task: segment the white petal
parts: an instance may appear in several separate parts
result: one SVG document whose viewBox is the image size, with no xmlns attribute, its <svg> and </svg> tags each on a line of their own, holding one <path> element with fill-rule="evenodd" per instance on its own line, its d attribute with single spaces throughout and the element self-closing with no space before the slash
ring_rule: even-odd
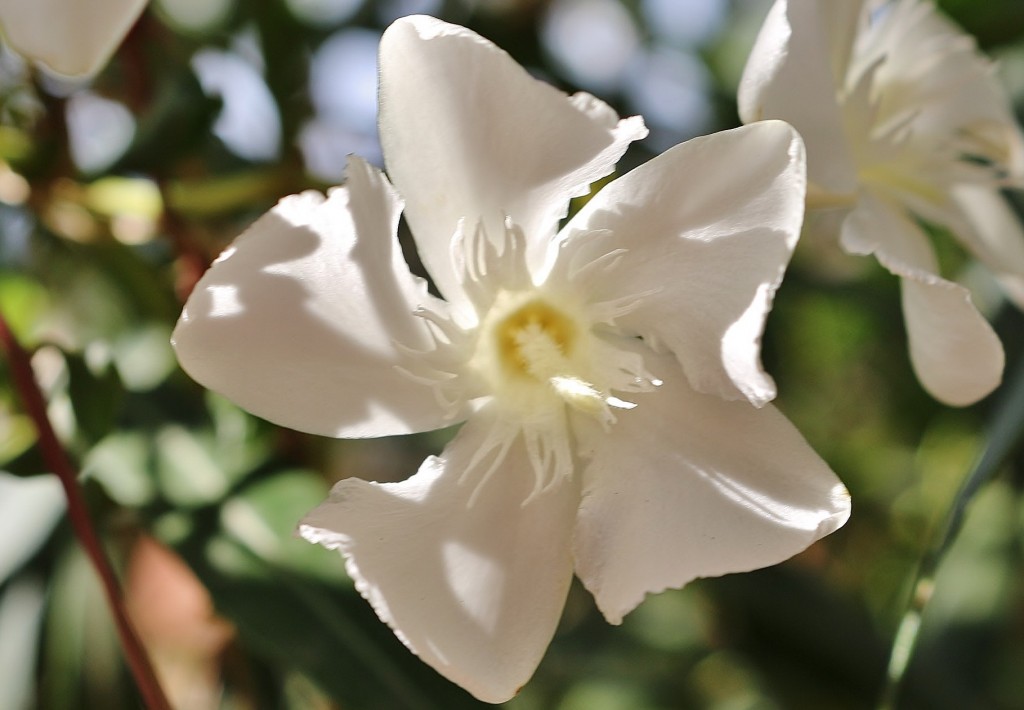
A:
<svg viewBox="0 0 1024 710">
<path fill-rule="evenodd" d="M 71 76 L 89 76 L 99 71 L 113 53 L 146 6 L 147 0 L 92 0 L 85 2 L 74 0 L 0 0 L 0 21 L 5 39 L 15 50 L 29 58 L 39 62 L 56 73 Z"/>
<path fill-rule="evenodd" d="M 741 118 L 746 123 L 767 119 L 780 119 L 791 123 L 801 134 L 807 146 L 809 181 L 825 191 L 836 194 L 848 194 L 856 188 L 855 167 L 844 132 L 843 118 L 838 99 L 838 89 L 858 25 L 861 2 L 819 2 L 812 0 L 776 0 L 763 24 L 742 76 L 737 98 Z"/>
<path fill-rule="evenodd" d="M 481 485 L 482 470 L 474 470 L 461 485 L 458 480 L 473 464 L 474 457 L 493 446 L 494 423 L 483 414 L 470 420 L 440 458 L 429 457 L 416 475 L 402 483 L 375 484 L 351 478 L 336 484 L 329 499 L 303 519 L 299 532 L 308 540 L 341 550 L 359 591 L 411 650 L 442 674 L 482 700 L 497 703 L 510 699 L 534 672 L 556 628 L 572 576 L 570 538 L 579 494 L 575 483 L 567 480 L 523 505 L 535 482 L 522 436 L 498 428 L 497 439 L 510 447 L 498 466 Z M 471 506 L 469 499 L 481 484 Z"/>
<path fill-rule="evenodd" d="M 1004 367 L 1004 353 L 1000 341 L 988 323 L 972 303 L 969 292 L 959 285 L 937 278 L 904 277 L 901 282 L 903 311 L 905 315 L 911 361 L 921 383 L 936 399 L 953 406 L 969 405 L 986 396 L 1000 384 Z"/>
<path fill-rule="evenodd" d="M 961 142 L 963 152 L 985 157 L 1001 167 L 1010 167 L 1019 174 L 1024 158 L 1024 140 L 1014 117 L 1011 102 L 990 61 L 980 53 L 974 40 L 940 12 L 933 3 L 901 0 L 882 16 L 865 47 L 865 62 L 884 57 L 885 61 L 879 66 L 876 96 L 880 121 L 913 115 L 913 132 Z"/>
<path fill-rule="evenodd" d="M 398 21 L 385 32 L 380 47 L 380 133 L 387 169 L 393 182 L 406 201 L 406 214 L 423 260 L 442 293 L 451 301 L 463 298 L 450 262 L 449 243 L 461 218 L 472 227 L 481 221 L 492 239 L 503 237 L 505 215 L 521 227 L 527 238 L 531 262 L 538 265 L 572 197 L 588 193 L 590 183 L 609 173 L 629 143 L 647 134 L 640 118 L 622 120 L 604 103 L 588 95 L 569 96 L 531 77 L 502 50 L 470 31 L 426 17 L 409 17 Z"/>
<path fill-rule="evenodd" d="M 350 162 L 348 184 L 333 191 L 327 199 L 313 191 L 285 198 L 230 246 L 199 282 L 187 303 L 173 336 L 179 362 L 193 378 L 256 414 L 279 424 L 312 433 L 344 437 L 380 436 L 432 429 L 448 424 L 430 386 L 414 382 L 395 369 L 408 363 L 394 343 L 427 350 L 430 342 L 426 323 L 411 314 L 420 305 L 443 310 L 443 304 L 428 294 L 422 281 L 410 275 L 395 236 L 401 203 L 380 172 L 354 157 Z"/>
<path fill-rule="evenodd" d="M 1010 298 L 1019 308 L 1024 309 L 1024 232 L 1020 219 L 997 189 L 982 185 L 958 185 L 953 189 L 952 196 L 964 217 L 964 221 L 953 226 L 961 242 L 987 267 L 996 275 Z"/>
<path fill-rule="evenodd" d="M 609 622 L 617 623 L 648 594 L 682 586 L 696 578 L 752 570 L 784 561 L 842 525 L 850 515 L 850 495 L 825 463 L 813 451 L 792 424 L 771 405 L 757 409 L 744 402 L 729 402 L 690 390 L 676 365 L 667 358 L 650 356 L 648 366 L 664 375 L 665 384 L 654 392 L 635 395 L 636 409 L 620 413 L 610 435 L 595 437 L 590 462 L 584 470 L 583 496 L 574 541 L 576 571 Z"/>
<path fill-rule="evenodd" d="M 911 362 L 922 385 L 936 399 L 954 406 L 968 405 L 989 394 L 1001 381 L 1004 364 L 1004 354 L 1000 341 L 988 323 L 975 307 L 967 290 L 936 275 L 937 261 L 927 237 L 907 215 L 887 202 L 866 192 L 843 226 L 841 239 L 844 247 L 855 253 L 875 255 L 884 267 L 901 278 L 903 308 L 906 324 Z"/>
<path fill-rule="evenodd" d="M 670 150 L 603 188 L 566 227 L 567 239 L 552 278 L 571 279 L 574 270 L 617 249 L 625 250 L 617 264 L 585 287 L 596 301 L 639 297 L 635 309 L 618 319 L 618 325 L 674 352 L 695 389 L 729 398 L 745 397 L 759 405 L 775 396 L 774 384 L 759 363 L 760 340 L 765 318 L 800 231 L 803 216 L 805 183 L 803 146 L 793 128 L 779 121 L 767 121 L 689 141 Z"/>
<path fill-rule="evenodd" d="M 865 256 L 874 254 L 883 266 L 895 273 L 911 270 L 937 275 L 938 261 L 928 237 L 906 213 L 902 208 L 870 191 L 864 191 L 860 195 L 856 206 L 848 215 L 842 225 L 840 233 L 840 244 L 848 253 Z"/>
</svg>

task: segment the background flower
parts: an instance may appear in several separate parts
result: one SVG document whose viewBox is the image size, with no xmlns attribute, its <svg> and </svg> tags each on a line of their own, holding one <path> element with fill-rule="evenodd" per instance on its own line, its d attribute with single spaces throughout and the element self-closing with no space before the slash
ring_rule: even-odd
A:
<svg viewBox="0 0 1024 710">
<path fill-rule="evenodd" d="M 977 52 L 972 40 L 939 14 L 930 2 L 903 0 L 887 3 L 856 1 L 778 0 L 772 7 L 751 54 L 739 93 L 740 112 L 746 122 L 775 117 L 790 121 L 806 138 L 809 156 L 810 206 L 849 210 L 839 233 L 843 248 L 853 254 L 874 255 L 885 268 L 901 278 L 903 308 L 912 363 L 924 387 L 941 401 L 956 405 L 969 404 L 990 393 L 1001 380 L 1004 358 L 998 338 L 972 303 L 968 290 L 940 277 L 939 261 L 920 220 L 949 229 L 976 256 L 1013 285 L 1024 273 L 1024 233 L 1008 214 L 1009 208 L 997 195 L 1001 186 L 1022 176 L 1024 141 L 991 65 Z"/>
<path fill-rule="evenodd" d="M 27 58 L 36 61 L 57 74 L 74 77 L 88 77 L 100 70 L 144 9 L 148 0 L 100 0 L 85 3 L 72 0 L 40 0 L 36 2 L 21 2 L 17 0 L 4 0 L 0 5 L 0 27 L 8 44 Z"/>
</svg>

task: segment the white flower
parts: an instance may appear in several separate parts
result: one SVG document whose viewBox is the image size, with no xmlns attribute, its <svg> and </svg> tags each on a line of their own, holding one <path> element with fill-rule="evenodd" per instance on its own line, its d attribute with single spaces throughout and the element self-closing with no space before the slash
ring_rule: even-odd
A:
<svg viewBox="0 0 1024 710">
<path fill-rule="evenodd" d="M 978 53 L 973 40 L 940 15 L 929 1 L 901 0 L 885 4 L 869 0 L 775 0 L 746 66 L 739 93 L 740 114 L 747 123 L 771 117 L 788 121 L 803 135 L 808 151 L 808 205 L 850 209 L 841 226 L 840 243 L 850 254 L 874 255 L 884 267 L 901 278 L 902 299 L 912 363 L 923 386 L 936 398 L 952 405 L 968 405 L 989 393 L 1000 382 L 1004 361 L 1001 344 L 964 289 L 940 277 L 937 258 L 919 219 L 949 228 L 970 252 L 997 273 L 1018 305 L 1024 303 L 1024 235 L 998 190 L 1008 174 L 1022 175 L 1024 146 L 1005 93 L 1001 90 L 989 62 Z"/>
<path fill-rule="evenodd" d="M 7 43 L 24 57 L 37 61 L 49 70 L 66 76 L 85 77 L 97 73 L 108 60 L 142 12 L 148 0 L 0 0 L 0 28 Z"/>
<path fill-rule="evenodd" d="M 775 387 L 758 362 L 763 322 L 801 226 L 805 181 L 802 143 L 788 124 L 767 122 L 685 143 L 607 185 L 559 232 L 570 198 L 585 193 L 646 130 L 639 118 L 619 120 L 608 106 L 585 94 L 569 97 L 531 78 L 504 53 L 468 30 L 420 16 L 397 21 L 383 36 L 380 59 L 380 132 L 392 188 L 382 173 L 353 157 L 346 184 L 324 197 L 311 192 L 285 199 L 238 240 L 198 283 L 174 335 L 179 359 L 192 376 L 266 419 L 309 432 L 342 437 L 375 437 L 434 429 L 467 419 L 453 441 L 406 482 L 382 484 L 346 479 L 299 526 L 304 538 L 341 550 L 357 587 L 406 645 L 433 667 L 483 700 L 504 702 L 529 678 L 553 635 L 574 570 L 613 624 L 649 594 L 699 577 L 753 569 L 784 560 L 842 524 L 850 514 L 848 493 L 787 420 L 768 404 Z M 402 204 L 419 253 L 445 300 L 410 274 L 395 236 Z"/>
</svg>

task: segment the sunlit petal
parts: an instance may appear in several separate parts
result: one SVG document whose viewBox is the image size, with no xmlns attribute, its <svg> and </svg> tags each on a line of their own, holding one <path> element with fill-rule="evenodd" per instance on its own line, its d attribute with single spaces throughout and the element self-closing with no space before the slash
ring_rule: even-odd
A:
<svg viewBox="0 0 1024 710">
<path fill-rule="evenodd" d="M 146 6 L 148 0 L 93 0 L 89 2 L 78 2 L 74 0 L 0 0 L 0 24 L 6 41 L 18 52 L 59 74 L 80 77 L 89 76 L 100 70 L 110 57 Z"/>
<path fill-rule="evenodd" d="M 412 314 L 420 305 L 443 310 L 443 305 L 427 293 L 424 283 L 410 274 L 394 236 L 401 203 L 380 173 L 356 158 L 351 161 L 347 186 L 334 190 L 327 199 L 312 191 L 284 199 L 234 243 L 204 276 L 189 299 L 173 337 L 179 360 L 193 378 L 264 418 L 300 430 L 332 436 L 381 436 L 437 428 L 450 423 L 429 385 L 414 381 L 397 370 L 408 361 L 396 342 L 407 348 L 430 349 L 428 325 Z"/>
<path fill-rule="evenodd" d="M 813 451 L 794 427 L 770 404 L 759 410 L 743 402 L 731 402 L 692 391 L 676 364 L 667 357 L 648 356 L 649 365 L 664 376 L 665 383 L 654 392 L 636 395 L 637 409 L 621 413 L 612 435 L 591 438 L 583 481 L 583 497 L 574 538 L 575 570 L 610 623 L 617 623 L 649 593 L 680 587 L 697 578 L 755 569 L 781 562 L 842 525 L 850 515 L 850 496 L 826 464 Z"/>
<path fill-rule="evenodd" d="M 554 632 L 572 577 L 570 539 L 579 492 L 574 482 L 566 481 L 525 503 L 533 485 L 528 453 L 520 433 L 482 414 L 468 422 L 439 458 L 430 457 L 415 476 L 401 483 L 376 484 L 350 478 L 337 484 L 328 500 L 305 517 L 299 531 L 308 540 L 341 550 L 359 591 L 409 648 L 435 669 L 482 700 L 497 703 L 512 698 L 533 673 Z M 481 451 L 491 451 L 486 460 L 478 461 Z"/>
<path fill-rule="evenodd" d="M 617 324 L 676 354 L 694 388 L 729 398 L 744 397 L 759 405 L 775 397 L 774 383 L 760 366 L 759 347 L 764 321 L 802 226 L 805 184 L 803 147 L 797 134 L 783 122 L 769 121 L 688 141 L 659 156 L 603 188 L 566 227 L 567 238 L 553 280 L 572 278 L 571 272 L 616 248 L 624 250 L 616 266 L 586 284 L 594 301 L 636 297 L 635 308 L 618 318 Z"/>
<path fill-rule="evenodd" d="M 380 56 L 380 133 L 388 174 L 406 202 L 406 214 L 424 262 L 444 296 L 455 302 L 463 298 L 451 260 L 449 243 L 461 219 L 471 226 L 481 223 L 492 240 L 501 238 L 506 215 L 524 231 L 533 263 L 541 262 L 571 197 L 588 193 L 590 183 L 609 173 L 630 142 L 647 134 L 640 118 L 620 120 L 612 109 L 594 97 L 579 94 L 572 98 L 532 77 L 501 50 L 470 31 L 425 16 L 400 19 L 384 33 Z"/>
</svg>

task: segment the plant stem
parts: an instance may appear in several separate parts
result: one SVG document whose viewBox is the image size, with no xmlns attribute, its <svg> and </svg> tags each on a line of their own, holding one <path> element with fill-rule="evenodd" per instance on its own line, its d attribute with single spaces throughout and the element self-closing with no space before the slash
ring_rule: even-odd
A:
<svg viewBox="0 0 1024 710">
<path fill-rule="evenodd" d="M 151 710 L 170 710 L 170 706 L 159 683 L 146 651 L 133 626 L 127 612 L 119 583 L 95 531 L 78 482 L 78 472 L 57 438 L 47 413 L 45 401 L 31 367 L 29 355 L 17 340 L 0 311 L 0 349 L 6 357 L 14 386 L 27 414 L 33 422 L 38 434 L 38 445 L 45 463 L 59 478 L 67 499 L 69 517 L 76 535 L 86 552 L 102 583 L 126 659 L 146 706 Z"/>
<path fill-rule="evenodd" d="M 962 483 L 941 525 L 936 527 L 937 533 L 933 545 L 926 551 L 916 570 L 909 600 L 894 639 L 887 672 L 886 684 L 879 706 L 880 710 L 895 710 L 903 677 L 916 648 L 923 612 L 933 593 L 939 566 L 956 539 L 965 519 L 968 506 L 980 488 L 994 476 L 1017 444 L 1024 432 L 1024 360 L 1022 360 L 1005 390 L 1003 399 L 995 410 L 985 449 Z"/>
</svg>

